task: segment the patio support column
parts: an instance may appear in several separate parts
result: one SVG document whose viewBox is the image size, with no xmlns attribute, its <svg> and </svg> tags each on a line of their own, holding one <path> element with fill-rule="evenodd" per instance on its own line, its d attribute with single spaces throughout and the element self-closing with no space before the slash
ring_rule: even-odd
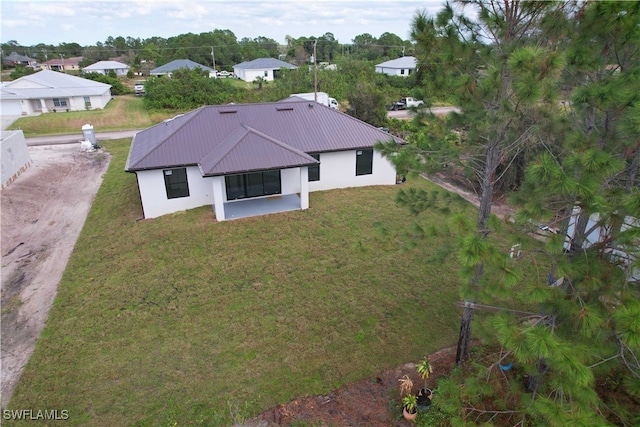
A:
<svg viewBox="0 0 640 427">
<path fill-rule="evenodd" d="M 213 192 L 214 200 L 214 209 L 217 221 L 225 221 L 224 200 L 224 176 L 217 176 L 212 179 Z"/>
<path fill-rule="evenodd" d="M 305 166 L 300 168 L 300 201 L 302 210 L 309 208 L 309 202 L 308 179 L 308 167 Z"/>
<path fill-rule="evenodd" d="M 41 112 L 46 113 L 44 112 L 48 112 L 48 110 L 46 104 L 45 99 L 40 99 L 40 102 Z"/>
</svg>

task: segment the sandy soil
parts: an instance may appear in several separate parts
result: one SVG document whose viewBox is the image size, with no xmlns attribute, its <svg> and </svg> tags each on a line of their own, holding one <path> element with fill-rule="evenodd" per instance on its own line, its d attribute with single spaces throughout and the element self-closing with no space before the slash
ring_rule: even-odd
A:
<svg viewBox="0 0 640 427">
<path fill-rule="evenodd" d="M 1 193 L 1 323 L 1 403 L 5 407 L 25 365 L 33 351 L 37 339 L 46 321 L 48 312 L 56 295 L 57 287 L 108 165 L 110 156 L 100 150 L 89 153 L 80 151 L 79 144 L 29 147 L 32 164 L 19 178 Z"/>
</svg>

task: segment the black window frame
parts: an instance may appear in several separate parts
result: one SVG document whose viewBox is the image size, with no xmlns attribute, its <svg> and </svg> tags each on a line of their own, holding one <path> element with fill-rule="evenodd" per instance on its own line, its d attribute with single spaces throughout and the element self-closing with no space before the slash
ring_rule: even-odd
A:
<svg viewBox="0 0 640 427">
<path fill-rule="evenodd" d="M 163 174 L 167 199 L 171 199 L 188 197 L 190 196 L 187 171 L 186 168 L 174 168 L 172 169 L 164 169 Z"/>
<path fill-rule="evenodd" d="M 275 195 L 282 194 L 282 189 L 281 172 L 278 168 L 277 170 L 270 170 L 241 174 L 225 175 L 225 187 L 227 200 L 237 200 Z M 235 179 L 235 183 L 229 182 Z"/>
<path fill-rule="evenodd" d="M 53 101 L 54 107 L 58 107 L 58 108 L 62 107 L 66 107 L 68 106 L 67 99 L 63 98 L 53 98 Z"/>
<path fill-rule="evenodd" d="M 373 148 L 369 149 L 364 149 L 356 150 L 356 176 L 370 175 L 372 174 L 373 156 Z"/>
<path fill-rule="evenodd" d="M 320 181 L 320 164 L 315 164 L 317 165 L 309 165 L 308 168 L 308 180 L 309 182 L 313 182 Z M 308 154 L 315 159 L 315 160 L 320 161 L 320 155 L 321 154 L 317 153 L 310 154 L 312 153 Z"/>
</svg>

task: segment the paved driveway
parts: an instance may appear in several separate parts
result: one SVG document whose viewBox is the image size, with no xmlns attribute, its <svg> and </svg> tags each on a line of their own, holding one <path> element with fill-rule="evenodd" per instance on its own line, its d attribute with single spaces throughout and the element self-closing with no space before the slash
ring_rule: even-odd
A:
<svg viewBox="0 0 640 427">
<path fill-rule="evenodd" d="M 13 122 L 22 117 L 23 116 L 13 115 L 2 115 L 0 116 L 1 120 L 1 130 L 6 130 Z"/>
</svg>

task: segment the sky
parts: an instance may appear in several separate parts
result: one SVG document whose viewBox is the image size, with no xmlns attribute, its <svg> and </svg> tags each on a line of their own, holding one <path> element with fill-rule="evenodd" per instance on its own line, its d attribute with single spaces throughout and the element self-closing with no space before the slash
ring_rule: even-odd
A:
<svg viewBox="0 0 640 427">
<path fill-rule="evenodd" d="M 165 38 L 187 33 L 197 34 L 218 29 L 232 31 L 238 39 L 262 36 L 270 38 L 283 45 L 287 34 L 295 38 L 303 36 L 320 36 L 330 31 L 341 44 L 350 44 L 355 36 L 366 33 L 378 37 L 385 32 L 393 33 L 404 39 L 409 39 L 410 23 L 417 10 L 423 10 L 433 15 L 444 5 L 444 0 L 345 0 L 341 1 L 309 0 L 273 0 L 269 1 L 239 0 L 131 0 L 127 1 L 49 0 L 0 0 L 0 41 L 5 42 L 12 40 L 23 46 L 30 46 L 42 43 L 56 45 L 63 43 L 77 43 L 83 46 L 104 42 L 109 36 L 116 37 L 120 36 L 145 39 L 155 36 Z"/>
</svg>

